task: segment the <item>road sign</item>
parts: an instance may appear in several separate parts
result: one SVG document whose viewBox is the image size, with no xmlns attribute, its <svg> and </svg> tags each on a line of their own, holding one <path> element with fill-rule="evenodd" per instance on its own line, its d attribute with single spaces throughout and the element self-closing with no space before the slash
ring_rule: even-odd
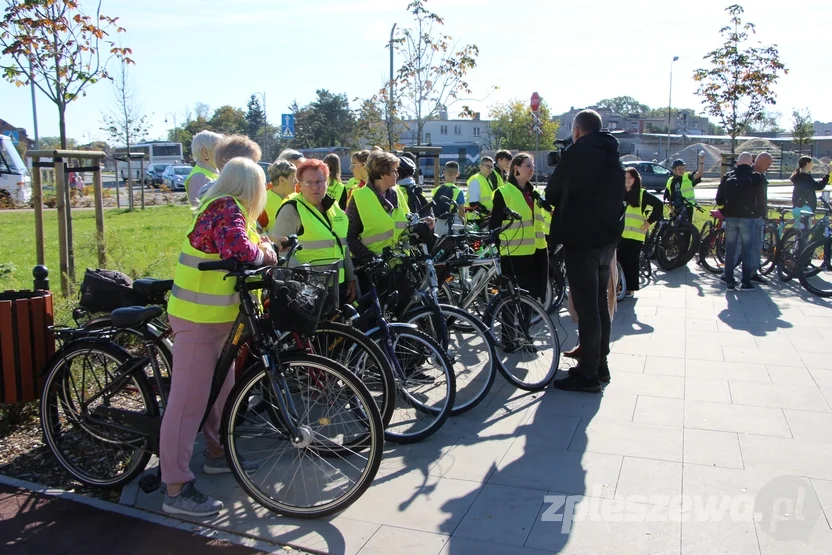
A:
<svg viewBox="0 0 832 555">
<path fill-rule="evenodd" d="M 530 104 L 531 110 L 534 112 L 538 112 L 538 111 L 540 107 L 541 98 L 537 92 L 534 92 L 531 97 Z"/>
<path fill-rule="evenodd" d="M 281 114 L 281 137 L 285 139 L 293 139 L 295 134 L 294 127 L 294 114 Z"/>
<path fill-rule="evenodd" d="M 17 131 L 8 130 L 8 131 L 3 132 L 3 134 L 10 137 L 12 141 L 13 144 L 17 145 L 19 142 L 19 132 Z"/>
</svg>

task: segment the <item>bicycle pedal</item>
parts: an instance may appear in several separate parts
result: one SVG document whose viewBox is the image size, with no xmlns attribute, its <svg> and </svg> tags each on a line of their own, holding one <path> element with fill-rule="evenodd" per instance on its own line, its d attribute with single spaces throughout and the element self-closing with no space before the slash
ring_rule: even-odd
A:
<svg viewBox="0 0 832 555">
<path fill-rule="evenodd" d="M 162 483 L 159 474 L 145 474 L 139 481 L 139 486 L 144 493 L 151 493 L 160 489 Z"/>
</svg>

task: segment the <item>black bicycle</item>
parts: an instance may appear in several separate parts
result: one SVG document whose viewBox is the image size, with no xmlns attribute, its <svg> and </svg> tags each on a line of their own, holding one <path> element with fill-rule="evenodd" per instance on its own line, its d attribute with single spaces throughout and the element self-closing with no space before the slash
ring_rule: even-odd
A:
<svg viewBox="0 0 832 555">
<path fill-rule="evenodd" d="M 208 403 L 200 429 L 243 345 L 247 344 L 255 356 L 230 393 L 223 412 L 221 434 L 229 466 L 241 487 L 261 505 L 279 514 L 302 518 L 316 518 L 338 513 L 356 501 L 370 485 L 378 469 L 383 451 L 383 425 L 379 410 L 366 386 L 351 372 L 335 361 L 301 351 L 280 351 L 275 315 L 293 314 L 297 331 L 308 334 L 316 325 L 332 285 L 337 286 L 337 273 L 305 269 L 257 268 L 229 261 L 199 263 L 200 271 L 224 271 L 235 281 L 241 307 L 216 366 Z M 64 343 L 48 364 L 40 406 L 41 425 L 46 444 L 63 467 L 83 484 L 104 487 L 122 486 L 142 473 L 152 454 L 158 454 L 162 415 L 156 393 L 166 396 L 157 351 L 160 339 L 147 332 L 146 325 L 164 312 L 160 306 L 120 308 L 111 313 L 112 328 L 100 330 L 77 328 L 54 330 Z M 143 334 L 144 355 L 134 356 L 112 341 L 113 335 L 124 329 L 137 329 Z M 162 479 L 158 472 L 144 476 L 139 484 L 147 492 L 158 488 Z M 272 304 L 267 318 L 255 294 L 264 289 Z M 241 460 L 259 462 L 259 470 L 249 475 L 244 471 Z M 150 386 L 149 374 L 156 383 L 156 392 Z"/>
<path fill-rule="evenodd" d="M 699 247 L 700 241 L 699 231 L 690 220 L 688 215 L 689 211 L 684 209 L 672 213 L 667 225 L 663 225 L 657 235 L 657 241 L 656 258 L 659 265 L 663 270 L 668 271 L 686 265 L 695 255 Z M 693 203 L 683 199 L 684 204 L 692 210 L 704 212 L 702 208 Z"/>
</svg>

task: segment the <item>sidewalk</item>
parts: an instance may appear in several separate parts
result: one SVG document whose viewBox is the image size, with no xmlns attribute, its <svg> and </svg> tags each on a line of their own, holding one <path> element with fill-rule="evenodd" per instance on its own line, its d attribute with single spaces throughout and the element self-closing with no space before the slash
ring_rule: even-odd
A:
<svg viewBox="0 0 832 555">
<path fill-rule="evenodd" d="M 43 554 L 88 555 L 92 554 L 155 555 L 177 554 L 200 555 L 258 555 L 264 552 L 159 524 L 92 507 L 78 502 L 33 492 L 0 483 L 0 550 L 4 555 Z"/>
</svg>

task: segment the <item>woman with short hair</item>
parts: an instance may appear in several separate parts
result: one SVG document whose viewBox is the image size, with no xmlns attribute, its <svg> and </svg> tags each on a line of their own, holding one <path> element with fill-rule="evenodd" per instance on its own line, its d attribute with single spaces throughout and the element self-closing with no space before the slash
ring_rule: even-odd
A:
<svg viewBox="0 0 832 555">
<path fill-rule="evenodd" d="M 223 138 L 217 145 L 214 152 L 214 158 L 217 169 L 220 173 L 228 161 L 236 157 L 240 157 L 249 159 L 256 163 L 260 161 L 261 157 L 261 149 L 259 145 L 244 135 L 232 135 Z M 200 202 L 213 184 L 215 180 L 211 180 L 203 185 L 199 190 L 197 194 L 197 201 Z"/>
<path fill-rule="evenodd" d="M 204 130 L 193 136 L 191 146 L 192 156 L 195 163 L 191 171 L 185 180 L 184 184 L 189 203 L 195 207 L 199 203 L 197 195 L 202 186 L 217 179 L 219 171 L 215 159 L 215 149 L 223 138 L 220 134 Z"/>
<path fill-rule="evenodd" d="M 270 182 L 267 186 L 267 199 L 266 206 L 258 221 L 263 232 L 268 234 L 272 241 L 279 242 L 280 237 L 272 232 L 277 213 L 283 203 L 291 195 L 296 191 L 296 166 L 287 160 L 279 160 L 269 165 L 268 172 Z"/>
<path fill-rule="evenodd" d="M 194 485 L 195 478 L 190 466 L 194 443 L 210 394 L 214 369 L 231 328 L 239 312 L 239 293 L 235 291 L 236 281 L 225 279 L 225 273 L 220 271 L 200 271 L 197 266 L 204 261 L 234 260 L 255 265 L 275 265 L 278 257 L 269 243 L 261 243 L 253 224 L 265 205 L 265 178 L 261 168 L 251 160 L 238 157 L 228 162 L 198 208 L 190 229 L 184 237 L 167 308 L 170 325 L 174 335 L 172 383 L 161 426 L 160 445 L 160 466 L 165 489 L 163 511 L 200 517 L 215 514 L 224 507 L 222 503 L 198 491 Z M 206 443 L 204 473 L 211 474 L 230 473 L 218 429 L 225 403 L 234 383 L 235 372 L 231 368 L 202 429 Z M 257 471 L 258 464 L 242 461 L 246 472 Z"/>
</svg>

